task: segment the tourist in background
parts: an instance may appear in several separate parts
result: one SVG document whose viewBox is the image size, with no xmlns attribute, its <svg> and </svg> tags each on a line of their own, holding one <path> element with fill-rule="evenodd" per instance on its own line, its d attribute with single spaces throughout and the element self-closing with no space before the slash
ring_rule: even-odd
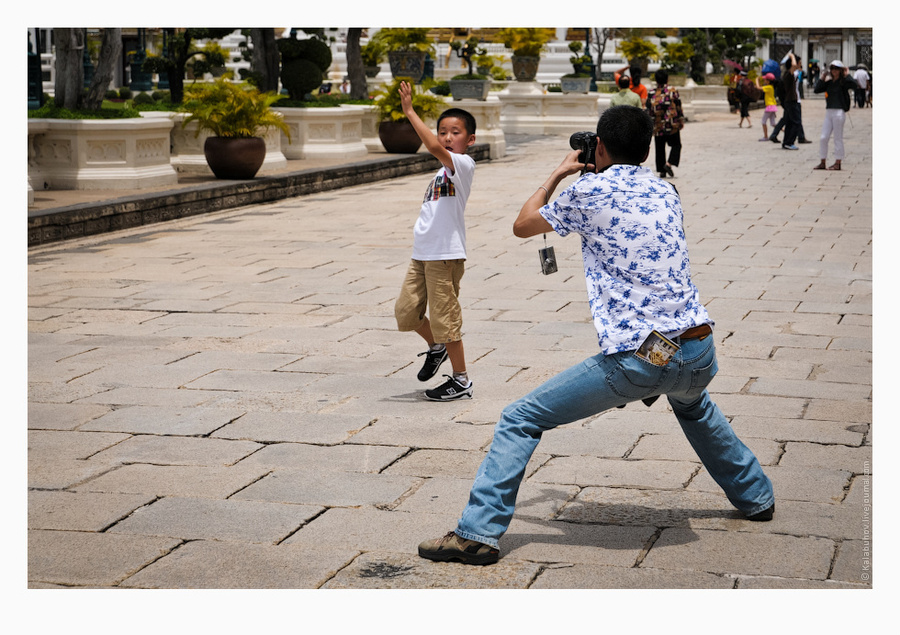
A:
<svg viewBox="0 0 900 635">
<path fill-rule="evenodd" d="M 668 72 L 661 69 L 655 72 L 656 89 L 650 94 L 646 102 L 646 108 L 653 122 L 654 129 L 655 159 L 656 169 L 661 178 L 674 177 L 673 166 L 679 166 L 682 145 L 680 137 L 680 132 L 684 124 L 684 118 L 680 96 L 677 89 L 668 86 Z M 671 148 L 666 161 L 666 146 Z"/>
<path fill-rule="evenodd" d="M 854 91 L 855 95 L 855 103 L 858 108 L 865 108 L 869 102 L 867 96 L 870 79 L 866 64 L 858 64 L 853 76 L 857 86 Z"/>
<path fill-rule="evenodd" d="M 814 90 L 817 94 L 825 92 L 826 102 L 825 116 L 820 137 L 819 148 L 820 163 L 813 169 L 841 170 L 841 164 L 844 157 L 843 130 L 846 113 L 850 108 L 851 102 L 850 94 L 857 88 L 857 82 L 848 74 L 848 70 L 840 60 L 833 60 L 818 80 Z M 826 168 L 829 139 L 833 134 L 834 140 L 834 151 L 835 163 Z"/>
<path fill-rule="evenodd" d="M 637 93 L 631 90 L 631 81 L 629 77 L 621 75 L 618 80 L 619 91 L 612 96 L 610 100 L 610 106 L 625 105 L 641 108 L 643 103 Z"/>
</svg>

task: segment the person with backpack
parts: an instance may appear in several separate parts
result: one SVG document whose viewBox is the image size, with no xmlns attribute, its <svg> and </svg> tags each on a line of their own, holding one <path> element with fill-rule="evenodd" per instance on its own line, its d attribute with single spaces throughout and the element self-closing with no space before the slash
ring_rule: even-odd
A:
<svg viewBox="0 0 900 635">
<path fill-rule="evenodd" d="M 679 131 L 684 127 L 684 117 L 679 92 L 675 88 L 668 86 L 668 73 L 665 69 L 656 70 L 654 77 L 657 83 L 657 87 L 648 97 L 646 101 L 646 108 L 648 113 L 653 121 L 655 150 L 655 166 L 661 178 L 674 177 L 673 166 L 679 166 L 682 145 Z M 668 162 L 666 158 L 666 145 L 670 147 Z"/>
<path fill-rule="evenodd" d="M 749 80 L 747 71 L 741 71 L 736 88 L 736 91 L 740 106 L 740 115 L 739 128 L 741 127 L 745 118 L 748 123 L 748 128 L 752 128 L 749 112 L 749 104 L 755 101 L 754 96 L 755 85 Z"/>
<path fill-rule="evenodd" d="M 857 87 L 857 82 L 848 74 L 848 70 L 840 60 L 833 60 L 818 80 L 814 89 L 815 94 L 826 93 L 826 103 L 825 116 L 819 142 L 820 163 L 816 165 L 814 169 L 829 170 L 836 171 L 841 169 L 841 164 L 844 157 L 843 130 L 846 114 L 851 106 L 851 94 Z M 835 162 L 827 168 L 828 144 L 833 133 L 834 139 L 834 152 Z"/>
</svg>

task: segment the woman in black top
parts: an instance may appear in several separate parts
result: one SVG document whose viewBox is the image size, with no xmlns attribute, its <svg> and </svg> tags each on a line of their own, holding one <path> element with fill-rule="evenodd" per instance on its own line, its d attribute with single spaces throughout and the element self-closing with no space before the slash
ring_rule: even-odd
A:
<svg viewBox="0 0 900 635">
<path fill-rule="evenodd" d="M 822 73 L 815 86 L 814 93 L 826 93 L 826 104 L 825 117 L 820 137 L 819 148 L 820 163 L 816 165 L 814 169 L 840 170 L 842 161 L 844 157 L 843 128 L 845 119 L 845 112 L 849 110 L 851 102 L 850 92 L 854 90 L 857 85 L 854 79 L 849 76 L 847 69 L 839 59 L 831 62 L 827 70 Z M 834 153 L 835 163 L 827 168 L 828 142 L 833 132 L 834 138 Z"/>
</svg>

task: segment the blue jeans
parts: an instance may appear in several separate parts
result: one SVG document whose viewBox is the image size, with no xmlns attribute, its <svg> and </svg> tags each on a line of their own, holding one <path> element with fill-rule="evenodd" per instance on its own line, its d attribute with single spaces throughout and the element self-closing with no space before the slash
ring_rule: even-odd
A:
<svg viewBox="0 0 900 635">
<path fill-rule="evenodd" d="M 519 400 L 506 407 L 495 428 L 492 444 L 476 475 L 467 504 L 455 530 L 461 537 L 496 547 L 511 522 L 518 490 L 527 464 L 544 431 L 591 416 L 626 403 L 657 395 L 665 394 L 688 440 L 711 476 L 723 490 L 733 505 L 747 515 L 763 511 L 774 503 L 773 487 L 752 452 L 737 437 L 723 414 L 710 398 L 706 388 L 717 371 L 714 338 L 710 335 L 704 338 L 681 341 L 681 348 L 665 367 L 655 366 L 626 351 L 607 356 L 600 354 L 564 371 Z"/>
</svg>

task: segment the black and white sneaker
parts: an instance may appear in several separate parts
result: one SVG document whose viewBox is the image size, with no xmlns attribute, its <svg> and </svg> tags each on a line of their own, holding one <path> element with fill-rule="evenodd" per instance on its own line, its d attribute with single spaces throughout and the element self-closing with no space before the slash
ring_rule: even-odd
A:
<svg viewBox="0 0 900 635">
<path fill-rule="evenodd" d="M 473 392 L 473 384 L 470 379 L 466 385 L 455 378 L 448 375 L 444 375 L 449 380 L 439 386 L 425 391 L 425 396 L 429 399 L 435 401 L 445 401 L 457 399 L 464 397 L 472 398 Z"/>
<path fill-rule="evenodd" d="M 442 363 L 448 359 L 447 347 L 443 346 L 437 350 L 429 350 L 419 354 L 418 356 L 426 355 L 426 359 L 422 368 L 417 375 L 419 381 L 426 381 L 435 376 Z"/>
</svg>

